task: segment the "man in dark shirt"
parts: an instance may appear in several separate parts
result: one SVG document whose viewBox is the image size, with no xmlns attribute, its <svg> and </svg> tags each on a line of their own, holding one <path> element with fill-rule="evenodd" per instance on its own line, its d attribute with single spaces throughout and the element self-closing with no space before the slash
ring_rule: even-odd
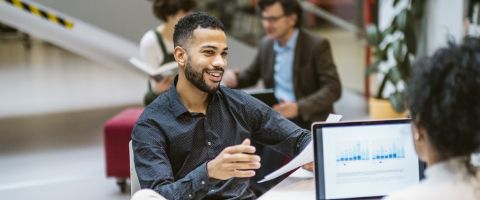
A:
<svg viewBox="0 0 480 200">
<path fill-rule="evenodd" d="M 260 157 L 254 154 L 256 149 L 250 145 L 250 139 L 271 146 L 279 152 L 291 156 L 298 154 L 312 140 L 309 131 L 300 128 L 264 104 L 243 92 L 219 86 L 227 63 L 227 40 L 223 26 L 217 19 L 202 13 L 194 13 L 181 19 L 175 27 L 174 36 L 174 55 L 179 67 L 179 75 L 175 78 L 174 85 L 146 108 L 134 129 L 132 136 L 135 164 L 141 187 L 153 189 L 168 199 L 254 199 L 256 195 L 251 191 L 249 177 L 255 176 L 255 169 L 260 168 Z"/>
</svg>

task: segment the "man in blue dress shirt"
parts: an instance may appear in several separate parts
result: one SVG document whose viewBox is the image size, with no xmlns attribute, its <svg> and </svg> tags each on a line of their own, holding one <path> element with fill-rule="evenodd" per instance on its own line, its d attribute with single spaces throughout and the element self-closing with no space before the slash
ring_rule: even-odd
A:
<svg viewBox="0 0 480 200">
<path fill-rule="evenodd" d="M 225 85 L 232 88 L 244 88 L 253 86 L 261 79 L 265 87 L 274 89 L 275 96 L 280 103 L 272 107 L 283 116 L 290 119 L 303 128 L 309 129 L 312 122 L 323 121 L 327 118 L 329 114 L 334 112 L 333 105 L 341 96 L 341 84 L 333 58 L 330 42 L 325 38 L 309 32 L 302 28 L 302 9 L 298 0 L 259 0 L 258 5 L 261 12 L 261 22 L 266 35 L 259 43 L 257 54 L 251 65 L 243 71 L 227 70 L 224 79 Z"/>
<path fill-rule="evenodd" d="M 260 168 L 260 157 L 254 154 L 256 149 L 249 144 L 251 140 L 267 145 L 288 156 L 293 156 L 299 153 L 311 140 L 310 132 L 297 126 L 264 104 L 243 92 L 220 86 L 224 71 L 227 65 L 227 40 L 222 23 L 216 19 L 203 13 L 194 13 L 181 19 L 175 27 L 174 36 L 174 55 L 179 67 L 179 75 L 175 78 L 174 85 L 166 92 L 161 95 L 145 109 L 133 131 L 132 136 L 135 164 L 141 187 L 152 189 L 167 199 L 254 199 L 256 195 L 252 192 L 249 178 L 255 176 L 255 169 Z"/>
</svg>

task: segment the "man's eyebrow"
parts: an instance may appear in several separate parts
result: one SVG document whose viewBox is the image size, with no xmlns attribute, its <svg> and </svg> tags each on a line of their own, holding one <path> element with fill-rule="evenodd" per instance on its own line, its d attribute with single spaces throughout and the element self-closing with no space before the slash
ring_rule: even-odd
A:
<svg viewBox="0 0 480 200">
<path fill-rule="evenodd" d="M 211 45 L 205 45 L 200 47 L 202 48 L 200 49 L 212 49 L 216 50 L 219 49 L 215 46 Z"/>
<path fill-rule="evenodd" d="M 206 49 L 210 48 L 215 50 L 219 50 L 218 49 L 216 46 L 210 45 L 205 45 L 200 48 L 202 49 Z M 225 51 L 229 50 L 228 49 L 228 47 L 226 47 L 222 50 Z"/>
</svg>

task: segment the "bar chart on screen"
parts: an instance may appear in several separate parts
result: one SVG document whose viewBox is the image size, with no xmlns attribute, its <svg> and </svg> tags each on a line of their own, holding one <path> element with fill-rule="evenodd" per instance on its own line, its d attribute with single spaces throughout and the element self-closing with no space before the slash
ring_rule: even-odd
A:
<svg viewBox="0 0 480 200">
<path fill-rule="evenodd" d="M 397 140 L 379 141 L 373 142 L 372 147 L 372 160 L 377 160 L 375 161 L 382 162 L 380 161 L 385 160 L 400 159 L 405 158 L 405 148 L 403 142 L 399 139 L 395 139 Z"/>
<path fill-rule="evenodd" d="M 405 158 L 405 149 L 403 141 L 400 139 L 378 139 L 380 140 L 360 141 L 341 141 L 336 144 L 336 159 L 337 165 L 346 165 L 353 162 L 367 162 L 382 163 L 388 160 L 402 159 Z"/>
</svg>

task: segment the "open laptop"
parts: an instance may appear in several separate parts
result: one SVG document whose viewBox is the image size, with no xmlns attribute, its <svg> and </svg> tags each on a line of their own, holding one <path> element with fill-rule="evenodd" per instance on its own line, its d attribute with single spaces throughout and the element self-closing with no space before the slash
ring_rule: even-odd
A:
<svg viewBox="0 0 480 200">
<path fill-rule="evenodd" d="M 414 149 L 410 119 L 398 119 L 396 120 L 366 121 L 327 123 L 313 123 L 312 130 L 314 137 L 315 183 L 317 199 L 335 199 L 380 198 L 394 191 L 419 183 L 425 166 L 419 161 Z"/>
</svg>

